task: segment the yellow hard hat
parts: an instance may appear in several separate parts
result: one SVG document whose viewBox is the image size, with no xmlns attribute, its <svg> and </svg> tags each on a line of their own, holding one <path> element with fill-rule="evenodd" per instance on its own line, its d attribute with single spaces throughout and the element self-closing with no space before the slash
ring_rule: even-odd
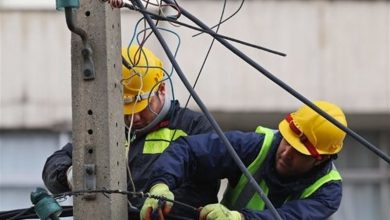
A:
<svg viewBox="0 0 390 220">
<path fill-rule="evenodd" d="M 342 148 L 346 133 L 334 125 L 309 107 L 305 105 L 295 112 L 290 114 L 283 120 L 279 124 L 279 129 L 282 135 L 289 144 L 302 154 L 309 155 L 320 158 L 320 155 L 324 155 L 337 154 Z M 317 101 L 313 103 L 346 127 L 348 125 L 343 111 L 336 105 L 325 101 Z"/>
<path fill-rule="evenodd" d="M 132 45 L 128 48 L 122 48 L 122 55 L 131 67 L 130 71 L 126 66 L 122 65 L 122 80 L 123 90 L 124 110 L 124 114 L 127 115 L 137 113 L 141 111 L 147 107 L 150 97 L 154 96 L 156 91 L 158 90 L 159 85 L 163 78 L 164 74 L 161 60 L 154 55 L 151 51 L 143 47 L 139 47 L 138 45 Z"/>
</svg>

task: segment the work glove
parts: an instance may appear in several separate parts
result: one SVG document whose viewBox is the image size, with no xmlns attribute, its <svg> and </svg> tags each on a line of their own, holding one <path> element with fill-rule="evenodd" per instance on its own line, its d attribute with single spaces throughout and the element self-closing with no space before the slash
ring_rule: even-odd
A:
<svg viewBox="0 0 390 220">
<path fill-rule="evenodd" d="M 147 198 L 144 203 L 140 213 L 140 219 L 143 220 L 148 220 L 152 219 L 152 215 L 158 215 L 158 220 L 163 220 L 165 215 L 169 213 L 174 203 L 166 201 L 162 202 L 159 200 L 151 198 Z M 169 189 L 169 188 L 166 184 L 162 183 L 158 183 L 151 188 L 149 192 L 152 195 L 164 197 L 170 200 L 174 200 L 174 195 Z"/>
<path fill-rule="evenodd" d="M 221 204 L 217 203 L 215 204 L 211 204 L 207 205 L 201 209 L 200 214 L 200 220 L 241 220 L 242 218 L 240 213 L 236 211 L 231 211 L 227 208 Z"/>
<path fill-rule="evenodd" d="M 70 166 L 67 170 L 66 174 L 68 186 L 71 191 L 72 191 L 74 187 L 73 182 L 73 177 L 72 166 Z"/>
</svg>

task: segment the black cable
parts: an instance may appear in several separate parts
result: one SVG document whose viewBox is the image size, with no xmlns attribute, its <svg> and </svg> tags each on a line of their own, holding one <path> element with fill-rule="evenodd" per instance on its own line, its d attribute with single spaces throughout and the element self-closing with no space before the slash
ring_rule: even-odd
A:
<svg viewBox="0 0 390 220">
<path fill-rule="evenodd" d="M 241 3 L 236 11 L 229 16 L 227 18 L 222 21 L 221 21 L 217 24 L 211 27 L 211 29 L 215 29 L 213 28 L 218 27 L 222 24 L 230 19 L 238 13 L 241 9 L 245 1 L 246 0 L 242 0 Z M 200 35 L 204 32 L 199 32 L 201 33 L 198 33 L 192 36 L 193 37 L 195 37 Z M 218 31 L 219 30 L 215 31 L 218 32 Z"/>
<path fill-rule="evenodd" d="M 19 219 L 19 218 L 27 213 L 29 213 L 34 210 L 34 207 L 31 207 L 27 209 L 10 218 L 7 219 L 10 220 L 14 220 Z"/>
<path fill-rule="evenodd" d="M 224 39 L 214 35 L 219 42 L 250 65 L 259 71 L 268 78 L 305 104 L 339 128 L 344 131 L 356 140 L 373 152 L 378 156 L 390 164 L 390 157 L 383 152 L 378 148 L 356 133 L 352 130 L 342 124 L 328 114 L 318 107 L 308 99 L 296 91 L 288 85 L 276 77 L 271 73 L 267 70 L 262 67 L 246 55 L 232 45 Z M 188 12 L 185 9 L 181 8 L 180 9 L 183 15 L 195 23 L 204 30 L 211 31 L 204 23 Z M 162 0 L 169 3 L 171 0 Z"/>
<path fill-rule="evenodd" d="M 153 198 L 165 202 L 165 201 L 170 202 L 178 206 L 185 208 L 189 211 L 193 212 L 196 214 L 200 213 L 197 208 L 182 202 L 175 200 L 168 199 L 162 196 L 153 195 L 149 193 L 137 192 L 124 191 L 120 190 L 115 190 L 99 189 L 97 190 L 85 190 L 71 191 L 52 195 L 53 198 L 57 200 L 70 196 L 78 196 L 86 194 L 95 193 L 101 193 L 105 195 L 108 194 L 117 194 L 130 195 L 134 197 L 147 198 Z M 30 218 L 33 219 L 39 219 L 34 210 L 34 206 L 26 209 L 20 209 L 0 212 L 0 220 L 14 220 Z M 66 217 L 73 216 L 73 206 L 62 206 L 62 212 L 59 217 Z M 189 218 L 169 214 L 170 219 L 186 220 Z M 59 219 L 55 216 L 51 216 L 52 219 Z M 136 211 L 140 210 L 133 210 Z"/>
<path fill-rule="evenodd" d="M 0 220 L 6 219 L 9 220 L 15 220 L 20 218 L 20 217 L 30 213 L 35 213 L 34 210 L 34 206 L 31 207 L 26 209 L 20 209 L 8 211 L 2 212 L 0 212 Z"/>
<path fill-rule="evenodd" d="M 197 84 L 201 74 L 205 66 L 206 62 L 208 59 L 210 53 L 215 41 L 215 38 L 212 38 L 212 40 L 208 49 L 205 57 L 203 61 L 193 85 L 192 87 L 195 91 L 195 88 Z M 219 21 L 216 31 L 217 34 L 220 28 L 220 24 L 222 24 L 222 21 L 223 17 L 226 7 L 227 2 L 228 1 L 224 0 L 224 4 L 223 7 Z M 187 107 L 191 98 L 191 95 L 189 95 L 186 102 L 184 106 L 184 108 L 188 108 Z M 175 130 L 173 136 L 172 134 L 172 138 L 174 137 L 177 130 Z"/>
<path fill-rule="evenodd" d="M 127 3 L 126 4 L 125 2 L 124 7 L 129 8 L 127 9 L 138 11 L 144 14 L 144 13 L 149 15 L 154 19 L 158 19 L 163 20 L 181 25 L 188 28 L 206 33 L 214 37 L 218 36 L 218 37 L 247 46 L 262 50 L 267 52 L 281 56 L 287 56 L 285 55 L 287 54 L 280 52 L 260 46 L 256 45 L 243 41 L 230 37 L 215 33 L 214 31 L 201 29 L 182 22 L 176 20 L 170 17 L 166 17 L 152 13 L 148 11 L 134 7 L 134 6 Z"/>
<path fill-rule="evenodd" d="M 203 61 L 200 69 L 193 85 L 192 87 L 194 90 L 196 86 L 202 72 L 207 60 L 213 46 L 215 41 L 215 38 L 213 38 L 211 43 L 209 47 L 205 57 Z M 216 32 L 217 34 L 220 28 L 220 24 L 224 23 L 222 21 L 223 17 L 226 7 L 226 0 L 224 0 L 223 10 L 222 10 L 219 22 L 217 26 Z M 188 105 L 191 98 L 191 95 L 189 95 L 187 99 L 186 103 L 184 107 L 187 108 Z"/>
<path fill-rule="evenodd" d="M 128 70 L 132 70 L 133 69 L 133 65 L 132 65 L 128 62 L 127 61 L 123 56 L 122 54 L 121 58 L 122 56 L 122 63 Z"/>
<path fill-rule="evenodd" d="M 208 49 L 206 53 L 206 55 L 203 61 L 193 85 L 192 87 L 195 91 L 195 88 L 202 72 L 208 58 L 215 41 L 215 38 L 213 38 Z M 225 0 L 224 0 L 224 3 L 220 18 L 218 23 L 216 32 L 217 34 L 220 28 L 220 24 L 221 24 L 224 22 L 222 21 L 226 6 L 227 1 Z M 187 107 L 191 98 L 191 95 L 189 95 L 186 102 L 184 106 L 184 108 L 188 108 Z M 177 129 L 176 128 L 173 134 L 172 133 L 171 142 L 172 142 L 175 135 L 177 131 Z"/>
<path fill-rule="evenodd" d="M 78 196 L 89 193 L 93 193 L 114 194 L 118 194 L 129 195 L 133 197 L 148 198 L 153 198 L 159 200 L 171 202 L 178 205 L 186 208 L 189 210 L 193 211 L 197 211 L 197 208 L 182 202 L 175 200 L 171 200 L 166 198 L 162 196 L 158 196 L 150 194 L 150 193 L 137 192 L 118 190 L 98 189 L 96 190 L 82 190 L 66 192 L 54 195 L 53 194 L 53 198 L 57 199 L 64 198 L 68 196 Z"/>
<path fill-rule="evenodd" d="M 157 200 L 170 202 L 178 205 L 184 207 L 190 211 L 193 211 L 194 213 L 198 213 L 198 208 L 192 206 L 181 202 L 179 201 L 169 199 L 162 196 L 158 196 L 147 193 L 146 192 L 145 196 L 151 198 L 157 199 Z"/>
<path fill-rule="evenodd" d="M 0 220 L 8 220 L 13 219 L 11 220 L 30 219 L 39 219 L 39 218 L 35 212 L 33 207 L 30 208 L 26 209 L 20 209 L 16 210 L 8 211 L 2 214 L 0 214 Z M 62 212 L 60 216 L 58 217 L 69 217 L 73 216 L 73 206 L 62 206 Z M 16 213 L 21 213 L 22 211 L 22 214 L 18 214 Z"/>
<path fill-rule="evenodd" d="M 280 216 L 261 188 L 259 186 L 240 159 L 221 129 L 217 123 L 199 97 L 193 89 L 176 61 L 167 44 L 161 34 L 155 26 L 149 14 L 143 12 L 143 14 L 153 31 L 159 41 L 165 52 L 175 69 L 178 75 L 183 83 L 191 94 L 194 99 L 202 111 L 208 119 L 215 130 L 221 139 L 224 144 L 226 145 L 227 149 L 242 172 L 248 178 L 249 182 L 255 189 L 263 200 L 276 219 L 281 220 Z M 134 0 L 140 9 L 144 9 L 142 3 L 138 0 Z"/>
</svg>

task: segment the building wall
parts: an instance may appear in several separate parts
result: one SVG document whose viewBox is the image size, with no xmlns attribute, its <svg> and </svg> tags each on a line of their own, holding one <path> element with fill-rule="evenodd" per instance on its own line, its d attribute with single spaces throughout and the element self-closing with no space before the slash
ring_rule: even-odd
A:
<svg viewBox="0 0 390 220">
<path fill-rule="evenodd" d="M 390 113 L 390 2 L 384 1 L 248 1 L 237 15 L 222 25 L 220 30 L 221 34 L 286 53 L 285 58 L 234 43 L 243 52 L 278 78 L 311 100 L 324 99 L 340 104 L 347 112 L 358 113 Z M 51 10 L 7 10 L 3 9 L 0 16 L 1 64 L 1 116 L 0 123 L 2 128 L 29 127 L 49 127 L 68 126 L 71 120 L 70 61 L 70 33 L 66 27 L 64 13 Z M 300 102 L 219 44 L 215 43 L 197 85 L 196 90 L 210 111 L 239 112 L 287 111 L 297 107 Z M 211 41 L 211 37 L 204 35 L 192 37 L 197 32 L 183 27 L 176 28 L 166 23 L 165 27 L 177 32 L 181 38 L 177 59 L 190 82 L 194 82 Z M 210 26 L 217 23 L 222 5 L 220 1 L 184 1 L 182 5 Z M 138 13 L 122 10 L 122 41 L 124 45 L 128 44 L 134 32 L 134 24 L 140 18 Z M 174 73 L 175 96 L 184 102 L 188 94 Z M 151 37 L 147 44 L 166 61 L 165 66 L 169 70 L 170 66 L 155 38 Z M 164 33 L 173 51 L 178 43 L 172 34 Z M 233 12 L 238 6 L 238 2 L 233 2 L 227 5 L 226 15 Z M 196 107 L 195 103 L 191 102 L 189 107 Z"/>
</svg>

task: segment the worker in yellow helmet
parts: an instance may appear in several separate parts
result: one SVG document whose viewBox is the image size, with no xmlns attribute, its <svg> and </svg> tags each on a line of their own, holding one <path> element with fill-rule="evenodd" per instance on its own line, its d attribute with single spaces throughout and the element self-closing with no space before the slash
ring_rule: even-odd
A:
<svg viewBox="0 0 390 220">
<path fill-rule="evenodd" d="M 122 48 L 122 55 L 125 60 L 127 67 L 122 64 L 122 75 L 123 93 L 124 109 L 125 121 L 128 126 L 131 121 L 131 117 L 133 117 L 133 128 L 138 129 L 145 127 L 154 117 L 152 116 L 157 114 L 156 111 L 159 111 L 165 101 L 164 97 L 169 97 L 165 95 L 166 89 L 163 81 L 164 73 L 162 67 L 162 63 L 149 49 L 132 46 L 131 48 Z M 166 106 L 169 106 L 168 101 Z"/>
<path fill-rule="evenodd" d="M 346 133 L 331 123 L 307 106 L 303 106 L 295 112 L 289 114 L 280 122 L 278 131 L 262 127 L 258 127 L 255 132 L 241 132 L 237 131 L 227 132 L 226 136 L 242 161 L 276 208 L 282 219 L 310 220 L 321 219 L 326 219 L 338 209 L 341 200 L 342 192 L 341 176 L 334 166 L 333 161 L 342 148 Z M 180 183 L 188 179 L 205 182 L 212 182 L 218 179 L 228 178 L 229 184 L 221 203 L 210 204 L 203 207 L 200 212 L 200 219 L 214 220 L 227 219 L 231 220 L 252 219 L 275 219 L 274 215 L 266 208 L 264 203 L 230 156 L 227 149 L 216 134 L 212 133 L 182 138 L 174 143 L 160 157 L 155 164 L 154 170 L 148 183 L 149 193 L 157 195 L 161 195 L 175 199 L 171 191 L 179 187 Z M 347 125 L 346 119 L 342 110 L 334 104 L 323 101 L 318 101 L 313 103 L 334 118 L 343 125 Z M 150 219 L 150 210 L 156 209 L 157 199 L 146 199 L 141 212 L 141 219 Z M 167 203 L 163 208 L 166 214 L 173 204 Z"/>
<path fill-rule="evenodd" d="M 124 118 L 126 127 L 128 167 L 130 171 L 128 175 L 128 191 L 144 191 L 146 182 L 151 173 L 151 168 L 153 164 L 172 141 L 182 136 L 209 132 L 212 128 L 209 122 L 202 114 L 187 109 L 181 108 L 178 101 L 170 99 L 165 82 L 165 76 L 162 61 L 146 48 L 135 45 L 122 49 L 122 55 L 125 63 L 122 67 L 123 103 Z M 45 184 L 52 193 L 58 193 L 70 191 L 72 187 L 72 143 L 68 144 L 47 159 L 42 175 Z M 203 184 L 188 181 L 173 192 L 177 200 L 195 206 L 201 206 L 218 201 L 217 196 L 219 188 L 219 182 Z M 192 218 L 194 214 L 178 208 L 172 210 L 171 215 Z M 144 198 L 129 198 L 132 207 L 141 208 Z M 139 219 L 139 211 L 129 213 L 129 219 Z"/>
</svg>

